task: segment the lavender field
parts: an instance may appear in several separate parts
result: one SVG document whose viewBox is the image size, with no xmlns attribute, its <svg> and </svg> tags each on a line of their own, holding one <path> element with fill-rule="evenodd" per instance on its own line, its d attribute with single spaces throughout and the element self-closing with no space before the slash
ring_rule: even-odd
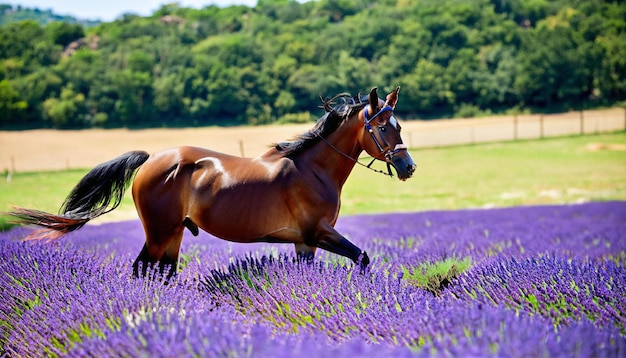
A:
<svg viewBox="0 0 626 358">
<path fill-rule="evenodd" d="M 350 261 L 319 250 L 315 264 L 295 263 L 292 245 L 228 243 L 205 234 L 184 237 L 181 270 L 173 281 L 132 279 L 131 266 L 144 241 L 140 222 L 132 221 L 88 226 L 51 244 L 19 241 L 29 229 L 19 228 L 0 234 L 0 331 L 1 355 L 30 357 L 39 356 L 125 356 L 290 357 L 294 356 L 321 357 L 393 356 L 626 357 L 626 201 L 570 205 L 352 216 L 340 218 L 336 227 L 373 259 L 367 272 L 360 272 Z"/>
</svg>

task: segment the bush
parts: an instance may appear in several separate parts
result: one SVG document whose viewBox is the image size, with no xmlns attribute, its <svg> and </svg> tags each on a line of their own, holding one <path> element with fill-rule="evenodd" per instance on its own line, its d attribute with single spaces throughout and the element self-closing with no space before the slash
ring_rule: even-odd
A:
<svg viewBox="0 0 626 358">
<path fill-rule="evenodd" d="M 312 113 L 308 112 L 290 113 L 286 114 L 282 116 L 278 119 L 277 123 L 282 124 L 298 124 L 307 123 L 315 121 L 315 117 L 310 114 Z"/>
<path fill-rule="evenodd" d="M 482 110 L 477 106 L 465 103 L 462 103 L 458 109 L 455 114 L 455 118 L 470 118 L 484 116 L 491 115 L 491 110 Z"/>
</svg>

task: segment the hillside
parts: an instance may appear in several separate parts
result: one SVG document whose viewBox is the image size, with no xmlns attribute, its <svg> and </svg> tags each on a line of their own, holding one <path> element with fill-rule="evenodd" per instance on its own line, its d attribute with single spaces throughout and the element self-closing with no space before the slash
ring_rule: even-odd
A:
<svg viewBox="0 0 626 358">
<path fill-rule="evenodd" d="M 387 91 L 399 84 L 403 89 L 396 113 L 407 118 L 467 117 L 508 112 L 550 112 L 607 106 L 626 101 L 626 47 L 622 46 L 626 30 L 626 4 L 619 2 L 576 1 L 402 0 L 321 0 L 301 3 L 293 0 L 262 0 L 254 7 L 239 6 L 192 9 L 167 4 L 148 17 L 126 15 L 116 21 L 89 27 L 58 20 L 44 25 L 35 21 L 13 22 L 0 27 L 0 129 L 114 127 L 155 127 L 258 124 L 281 122 L 305 122 L 320 115 L 319 98 L 346 92 L 365 92 L 375 85 Z"/>
</svg>

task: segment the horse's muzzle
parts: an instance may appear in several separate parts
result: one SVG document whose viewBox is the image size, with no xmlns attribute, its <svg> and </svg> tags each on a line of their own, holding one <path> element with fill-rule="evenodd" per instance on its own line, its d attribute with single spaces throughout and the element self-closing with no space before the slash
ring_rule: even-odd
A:
<svg viewBox="0 0 626 358">
<path fill-rule="evenodd" d="M 416 165 L 407 151 L 403 151 L 395 154 L 391 158 L 391 163 L 395 169 L 399 179 L 403 181 L 407 179 L 411 178 L 417 167 Z"/>
</svg>

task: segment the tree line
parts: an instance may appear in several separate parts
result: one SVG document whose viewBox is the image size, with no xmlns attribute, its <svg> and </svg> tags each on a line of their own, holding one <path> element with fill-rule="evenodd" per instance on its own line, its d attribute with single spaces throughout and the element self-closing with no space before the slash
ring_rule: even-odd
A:
<svg viewBox="0 0 626 358">
<path fill-rule="evenodd" d="M 611 105 L 626 100 L 626 5 L 619 1 L 577 0 L 323 0 L 300 3 L 294 0 L 259 0 L 255 7 L 238 6 L 191 9 L 172 4 L 164 6 L 146 18 L 127 13 L 115 21 L 88 26 L 58 20 L 44 25 L 28 20 L 4 24 L 0 28 L 0 129 L 234 125 L 308 121 L 320 115 L 320 98 L 344 92 L 367 92 L 373 85 L 387 91 L 398 85 L 403 88 L 396 112 L 406 118 L 466 117 L 492 113 L 569 110 Z"/>
</svg>

